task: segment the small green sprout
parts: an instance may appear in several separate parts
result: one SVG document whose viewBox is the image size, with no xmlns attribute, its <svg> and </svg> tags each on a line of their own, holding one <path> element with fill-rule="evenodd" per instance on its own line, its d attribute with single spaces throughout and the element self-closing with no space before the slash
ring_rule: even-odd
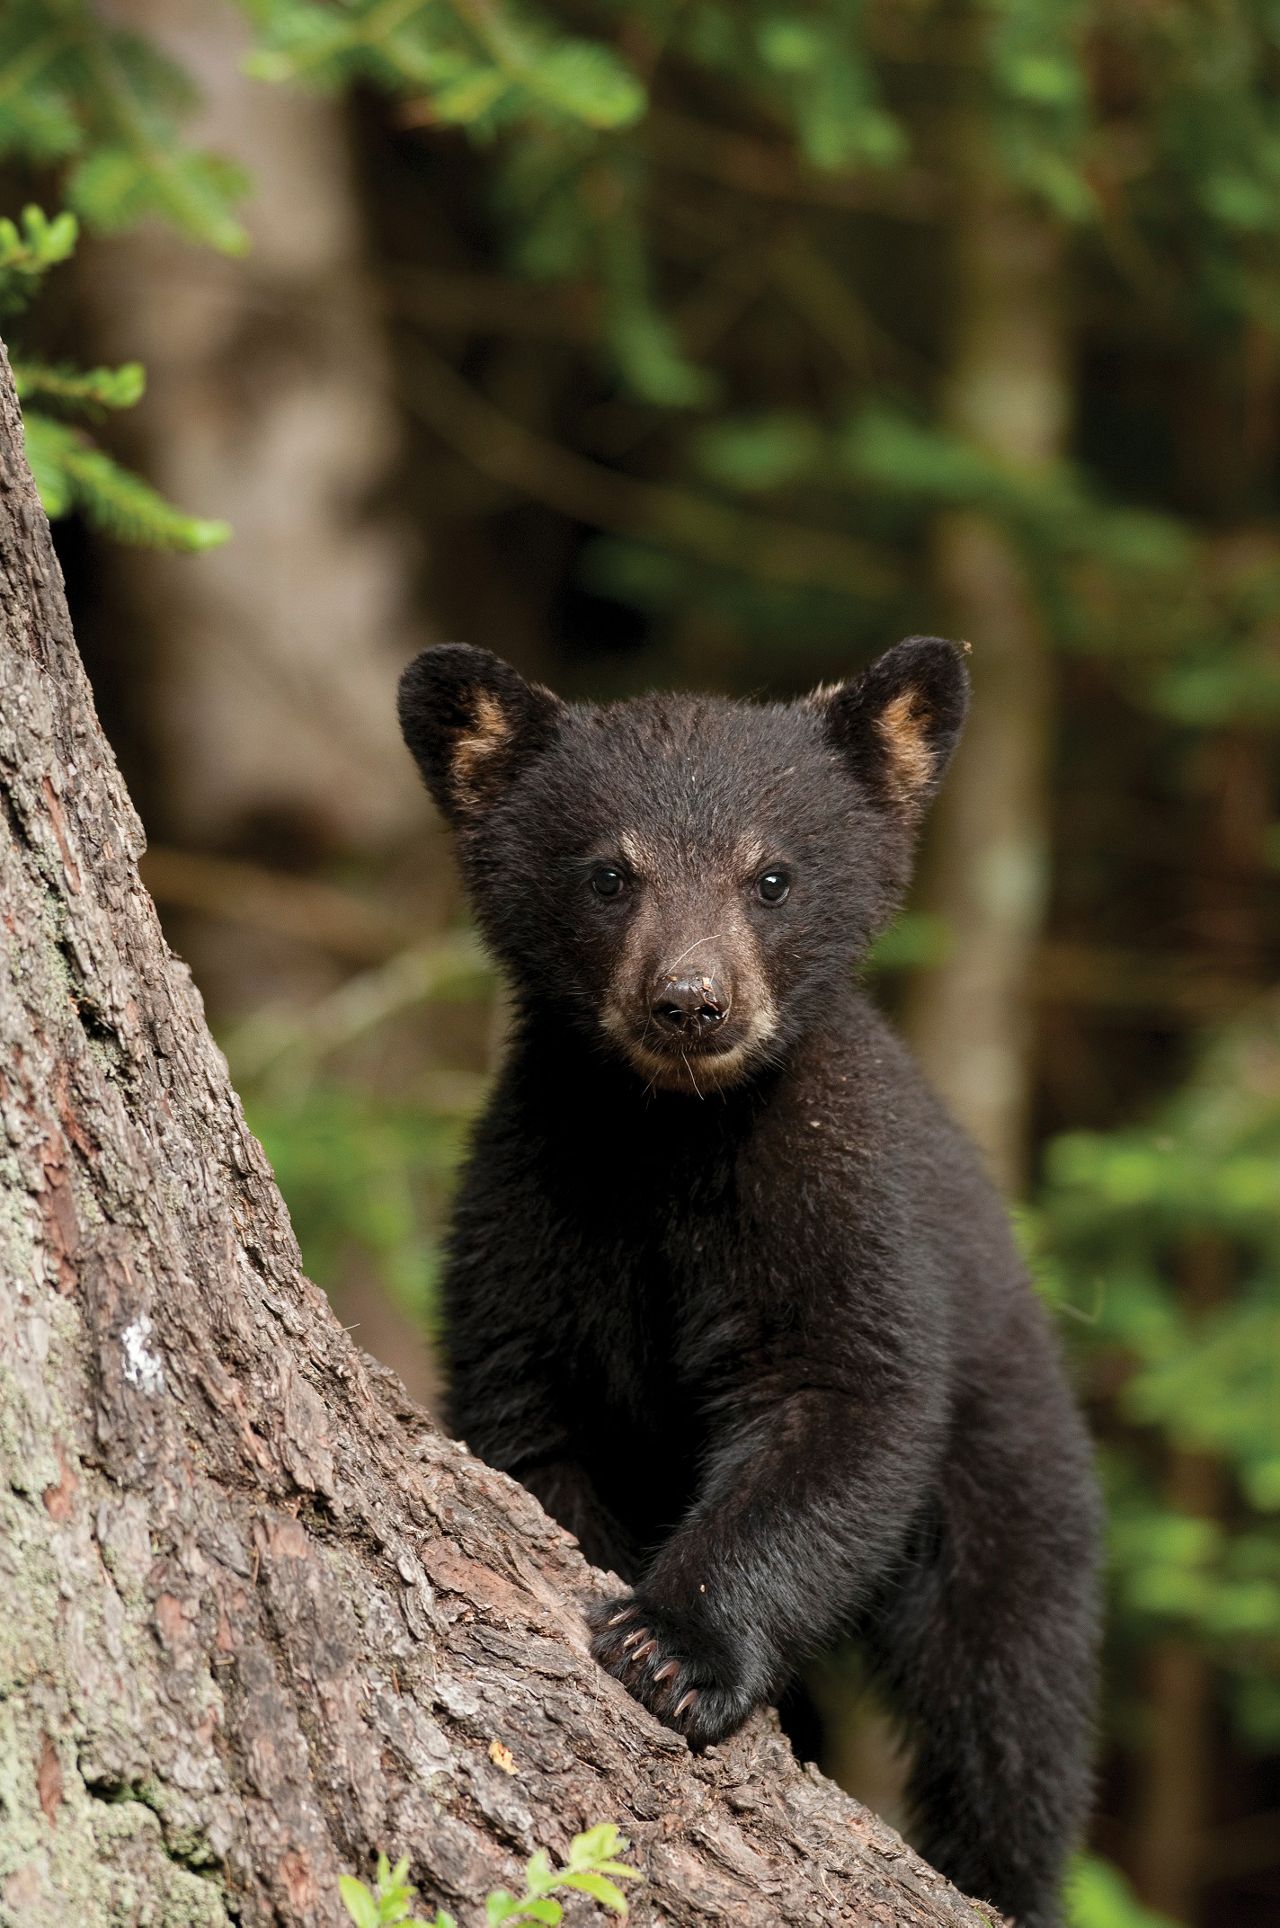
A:
<svg viewBox="0 0 1280 1928">
<path fill-rule="evenodd" d="M 386 1924 L 400 1924 L 402 1928 L 456 1928 L 454 1917 L 440 1910 L 431 1924 L 410 1912 L 417 1895 L 407 1879 L 409 1857 L 402 1857 L 393 1868 L 384 1853 L 378 1853 L 374 1890 L 356 1877 L 345 1875 L 339 1876 L 339 1887 L 343 1902 L 356 1928 L 382 1928 Z"/>
<path fill-rule="evenodd" d="M 556 1889 L 583 1892 L 618 1916 L 627 1915 L 627 1900 L 617 1881 L 641 1879 L 639 1872 L 617 1858 L 631 1846 L 614 1823 L 603 1823 L 573 1838 L 564 1868 L 555 1870 L 545 1849 L 535 1852 L 525 1868 L 525 1892 L 521 1896 L 504 1889 L 488 1894 L 485 1917 L 488 1928 L 521 1923 L 559 1924 L 563 1917 L 563 1904 L 554 1898 Z M 404 1857 L 392 1868 L 385 1854 L 379 1854 L 373 1890 L 355 1876 L 340 1876 L 340 1893 L 355 1928 L 458 1928 L 453 1916 L 440 1909 L 430 1922 L 411 1913 L 417 1895 L 407 1879 L 408 1857 Z"/>
</svg>

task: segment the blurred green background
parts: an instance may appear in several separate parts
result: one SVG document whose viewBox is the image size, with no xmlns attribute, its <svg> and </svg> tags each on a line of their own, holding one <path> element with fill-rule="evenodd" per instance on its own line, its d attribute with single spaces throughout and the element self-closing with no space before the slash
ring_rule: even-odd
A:
<svg viewBox="0 0 1280 1928">
<path fill-rule="evenodd" d="M 1257 1928 L 1280 1920 L 1280 232 L 1280 6 L 1255 0 L 641 1 L 627 6 L 466 0 L 6 0 L 0 34 L 0 301 L 98 704 L 152 837 L 145 871 L 174 944 L 190 961 L 293 1211 L 307 1264 L 362 1340 L 430 1403 L 436 1249 L 456 1159 L 502 1038 L 501 1000 L 467 932 L 445 843 L 395 736 L 391 691 L 400 664 L 425 641 L 464 637 L 575 694 L 619 694 L 660 683 L 786 695 L 853 669 L 903 632 L 945 631 L 973 642 L 974 718 L 930 830 L 913 905 L 874 960 L 875 983 L 1014 1199 L 1035 1270 L 1058 1314 L 1101 1447 L 1111 1506 L 1110 1622 L 1097 1825 L 1073 1898 L 1075 1928 Z M 842 1669 L 825 1686 L 838 1729 L 830 1766 L 892 1813 L 899 1766 Z"/>
</svg>

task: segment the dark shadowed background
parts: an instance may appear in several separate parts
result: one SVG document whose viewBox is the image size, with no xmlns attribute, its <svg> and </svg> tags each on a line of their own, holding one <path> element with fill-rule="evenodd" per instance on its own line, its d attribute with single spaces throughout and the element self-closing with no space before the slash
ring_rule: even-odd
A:
<svg viewBox="0 0 1280 1928">
<path fill-rule="evenodd" d="M 622 694 L 660 683 L 785 696 L 855 669 L 901 633 L 938 630 L 972 641 L 974 717 L 930 829 L 914 903 L 873 960 L 877 987 L 1011 1194 L 1042 1289 L 1056 1309 L 1101 1446 L 1111 1508 L 1110 1621 L 1098 1822 L 1073 1900 L 1074 1928 L 1258 1928 L 1280 1921 L 1280 230 L 1280 14 L 1260 0 L 954 0 L 640 0 L 632 6 L 457 0 L 7 0 L 0 31 L 0 301 L 96 699 L 152 839 L 145 872 L 174 945 L 189 960 L 291 1207 L 307 1263 L 361 1339 L 430 1404 L 439 1394 L 431 1347 L 437 1244 L 456 1159 L 502 1038 L 501 1000 L 468 934 L 446 845 L 394 730 L 393 682 L 413 649 L 451 637 L 490 647 L 568 694 Z M 844 1664 L 823 1677 L 836 1732 L 830 1770 L 892 1812 L 899 1772 L 883 1725 Z"/>
</svg>

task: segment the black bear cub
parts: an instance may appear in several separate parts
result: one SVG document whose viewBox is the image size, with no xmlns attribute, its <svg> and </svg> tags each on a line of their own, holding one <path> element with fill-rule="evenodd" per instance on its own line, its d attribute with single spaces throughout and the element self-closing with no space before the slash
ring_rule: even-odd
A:
<svg viewBox="0 0 1280 1928">
<path fill-rule="evenodd" d="M 597 1615 L 595 1655 L 653 1714 L 703 1747 L 782 1694 L 804 1659 L 848 1634 L 857 1638 L 914 1742 L 913 1796 L 921 1851 L 961 1887 L 1031 1928 L 1057 1921 L 1059 1882 L 1086 1813 L 1095 1664 L 1097 1508 L 1089 1447 L 1047 1325 L 977 1158 L 855 979 L 855 967 L 902 897 L 917 825 L 960 732 L 968 696 L 963 654 L 947 641 L 917 637 L 892 648 L 860 676 L 785 706 L 662 694 L 603 707 L 567 705 L 487 653 L 460 645 L 426 650 L 401 679 L 401 726 L 432 795 L 453 829 L 477 920 L 510 981 L 516 1012 L 508 1059 L 477 1132 L 456 1209 L 445 1287 L 454 1426 L 477 1454 L 516 1477 L 630 1590 Z"/>
</svg>

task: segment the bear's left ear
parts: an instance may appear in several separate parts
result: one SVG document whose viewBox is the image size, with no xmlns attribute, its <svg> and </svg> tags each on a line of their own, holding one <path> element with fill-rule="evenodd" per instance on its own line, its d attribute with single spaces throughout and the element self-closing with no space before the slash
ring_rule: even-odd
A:
<svg viewBox="0 0 1280 1928">
<path fill-rule="evenodd" d="M 962 728 L 968 706 L 969 680 L 962 647 L 941 638 L 911 637 L 890 648 L 856 679 L 815 692 L 809 701 L 822 715 L 828 736 L 878 804 L 914 825 L 939 785 Z"/>
<path fill-rule="evenodd" d="M 567 712 L 553 692 L 529 682 L 492 653 L 460 643 L 427 648 L 409 664 L 400 679 L 397 711 L 404 738 L 438 807 L 455 828 L 470 828 L 522 768 L 553 741 Z"/>
</svg>

